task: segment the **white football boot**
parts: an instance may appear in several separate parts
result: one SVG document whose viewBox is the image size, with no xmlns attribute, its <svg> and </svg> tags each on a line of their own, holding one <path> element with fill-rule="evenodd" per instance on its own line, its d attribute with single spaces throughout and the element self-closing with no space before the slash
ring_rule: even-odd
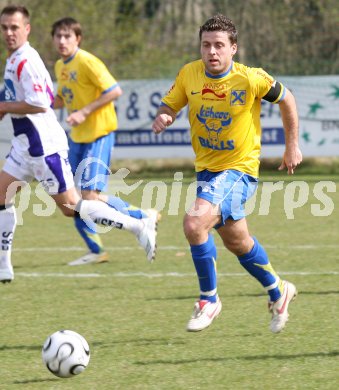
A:
<svg viewBox="0 0 339 390">
<path fill-rule="evenodd" d="M 106 252 L 102 252 L 97 254 L 92 252 L 88 252 L 88 253 L 81 257 L 73 261 L 68 263 L 68 265 L 73 266 L 83 265 L 90 264 L 99 264 L 103 263 L 108 262 L 108 255 Z"/>
<path fill-rule="evenodd" d="M 147 218 L 142 218 L 141 220 L 144 226 L 140 232 L 137 236 L 137 239 L 142 248 L 145 250 L 147 258 L 149 262 L 153 262 L 155 258 L 156 254 L 156 242 L 157 228 L 158 222 L 161 217 L 160 213 L 156 210 L 150 209 L 146 212 L 148 216 Z"/>
<path fill-rule="evenodd" d="M 283 293 L 281 297 L 277 301 L 273 302 L 269 301 L 268 306 L 269 310 L 272 314 L 272 319 L 270 325 L 270 330 L 274 333 L 279 333 L 285 326 L 288 320 L 289 315 L 288 310 L 289 303 L 297 296 L 297 290 L 295 286 L 291 283 L 287 281 L 283 281 L 284 286 L 283 287 Z"/>
<path fill-rule="evenodd" d="M 187 325 L 187 331 L 193 332 L 200 331 L 208 327 L 212 323 L 215 318 L 217 318 L 221 311 L 222 307 L 221 300 L 217 296 L 217 302 L 213 303 L 207 300 L 200 300 L 195 303 L 194 309 L 190 320 Z"/>
<path fill-rule="evenodd" d="M 10 263 L 3 261 L 1 261 L 0 264 L 0 282 L 5 283 L 10 283 L 14 278 L 14 274 L 12 265 Z"/>
</svg>

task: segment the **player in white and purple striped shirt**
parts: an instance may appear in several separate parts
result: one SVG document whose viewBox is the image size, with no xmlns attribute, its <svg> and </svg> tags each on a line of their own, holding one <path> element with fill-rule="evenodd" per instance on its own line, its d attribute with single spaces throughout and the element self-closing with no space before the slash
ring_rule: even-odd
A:
<svg viewBox="0 0 339 390">
<path fill-rule="evenodd" d="M 110 207 L 106 203 L 95 200 L 81 200 L 74 186 L 73 176 L 68 159 L 68 145 L 65 133 L 58 121 L 52 108 L 53 100 L 53 86 L 49 73 L 36 50 L 29 45 L 28 38 L 30 32 L 29 13 L 25 7 L 10 5 L 2 10 L 0 14 L 1 31 L 8 51 L 8 55 L 4 78 L 5 90 L 5 101 L 0 102 L 0 121 L 7 113 L 11 116 L 14 132 L 11 149 L 0 173 L 0 282 L 10 282 L 14 277 L 13 268 L 11 262 L 11 249 L 16 223 L 16 214 L 13 200 L 16 193 L 27 183 L 35 179 L 43 185 L 46 191 L 54 200 L 65 216 L 73 217 L 77 213 L 86 221 L 127 230 L 134 234 L 145 251 L 149 261 L 154 260 L 156 247 L 156 218 L 152 216 L 144 219 L 136 219 L 122 213 Z"/>
</svg>

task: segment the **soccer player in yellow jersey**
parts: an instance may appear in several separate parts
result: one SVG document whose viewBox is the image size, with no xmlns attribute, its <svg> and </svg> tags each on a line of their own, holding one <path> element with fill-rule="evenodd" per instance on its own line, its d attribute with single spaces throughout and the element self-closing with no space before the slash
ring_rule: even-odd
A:
<svg viewBox="0 0 339 390">
<path fill-rule="evenodd" d="M 113 208 L 136 219 L 150 218 L 153 222 L 160 217 L 155 210 L 143 211 L 114 196 L 109 196 L 102 194 L 107 184 L 112 149 L 114 145 L 114 132 L 117 128 L 117 117 L 113 103 L 122 93 L 120 86 L 101 60 L 79 47 L 82 37 L 81 25 L 73 18 L 67 17 L 57 21 L 53 24 L 51 33 L 56 48 L 61 57 L 55 64 L 55 70 L 58 86 L 57 94 L 54 103 L 54 109 L 66 107 L 68 112 L 67 122 L 71 127 L 69 142 L 69 158 L 76 184 L 80 188 L 83 199 L 97 199 L 103 201 Z M 100 237 L 96 232 L 95 225 L 89 226 L 80 217 L 75 216 L 75 225 L 79 233 L 87 244 L 89 252 L 83 256 L 69 263 L 71 265 L 79 265 L 91 263 L 99 263 L 107 261 L 107 254 L 104 250 Z M 147 259 L 151 260 L 155 255 L 150 253 Z"/>
<path fill-rule="evenodd" d="M 189 243 L 199 282 L 200 296 L 194 307 L 193 313 L 187 325 L 187 331 L 199 331 L 209 326 L 220 313 L 222 306 L 217 292 L 216 249 L 210 230 L 215 228 L 227 249 L 237 256 L 242 266 L 263 285 L 269 295 L 269 309 L 272 314 L 270 328 L 273 333 L 281 332 L 288 319 L 288 305 L 297 293 L 296 287 L 288 281 L 281 280 L 273 268 L 264 249 L 255 237 L 250 235 L 245 218 L 244 203 L 256 191 L 261 143 L 260 110 L 261 99 L 278 104 L 285 132 L 285 150 L 279 170 L 287 168 L 288 174 L 293 174 L 295 169 L 303 159 L 298 144 L 298 119 L 295 100 L 290 91 L 260 68 L 251 68 L 233 61 L 233 57 L 237 50 L 237 31 L 232 21 L 219 13 L 211 18 L 199 30 L 201 59 L 187 64 L 180 70 L 172 87 L 163 99 L 153 124 L 153 132 L 160 133 L 175 121 L 177 113 L 188 104 L 192 144 L 196 156 L 195 163 L 198 184 L 196 201 L 184 217 L 184 233 Z"/>
</svg>

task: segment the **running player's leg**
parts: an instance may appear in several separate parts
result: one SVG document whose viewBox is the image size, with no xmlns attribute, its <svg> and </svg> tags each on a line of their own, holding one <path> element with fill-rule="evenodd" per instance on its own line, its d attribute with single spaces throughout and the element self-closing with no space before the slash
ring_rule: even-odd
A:
<svg viewBox="0 0 339 390">
<path fill-rule="evenodd" d="M 106 252 L 104 250 L 102 242 L 100 237 L 97 233 L 95 224 L 90 222 L 86 224 L 77 213 L 74 216 L 74 224 L 79 234 L 87 245 L 88 253 L 68 264 L 73 265 L 79 265 L 94 262 L 102 262 L 107 261 L 108 257 Z M 75 176 L 75 185 L 81 190 L 84 175 L 87 174 L 89 179 L 88 167 L 81 163 L 86 155 L 86 153 L 89 149 L 91 144 L 76 143 L 69 139 L 69 160 L 72 171 Z M 91 199 L 92 196 L 86 197 L 86 192 L 81 195 L 85 199 Z M 76 176 L 76 171 L 79 166 L 78 174 Z M 80 174 L 81 171 L 84 174 Z"/>
<path fill-rule="evenodd" d="M 200 292 L 200 296 L 194 307 L 192 315 L 187 325 L 187 331 L 199 331 L 204 329 L 210 325 L 215 318 L 219 315 L 222 305 L 217 293 L 217 278 L 216 267 L 217 253 L 213 237 L 210 231 L 215 224 L 219 222 L 220 218 L 216 209 L 218 208 L 209 201 L 201 198 L 197 198 L 193 206 L 185 216 L 184 221 L 184 231 L 187 239 L 190 245 L 192 258 L 194 263 L 199 283 Z"/>
<path fill-rule="evenodd" d="M 19 157 L 15 152 L 13 148 L 10 152 L 0 173 L 0 282 L 11 282 L 14 278 L 14 274 L 11 259 L 12 246 L 17 222 L 16 215 L 16 210 L 14 204 L 14 198 L 17 192 L 31 180 L 31 177 L 28 164 Z"/>
<path fill-rule="evenodd" d="M 81 189 L 83 194 L 83 199 L 93 199 L 94 195 L 98 199 L 103 201 L 113 208 L 125 214 L 138 219 L 146 218 L 149 216 L 147 212 L 131 204 L 117 196 L 103 193 L 107 191 L 108 176 L 112 173 L 110 169 L 111 157 L 115 142 L 115 133 L 111 131 L 111 133 L 91 143 L 83 153 L 83 159 L 86 159 L 86 166 L 84 174 L 82 177 Z M 92 191 L 88 198 L 87 198 L 84 191 Z"/>
<path fill-rule="evenodd" d="M 200 303 L 195 307 L 192 318 L 188 325 L 188 330 L 201 330 L 208 325 L 208 319 L 212 317 L 208 314 L 205 316 L 202 309 L 206 302 L 213 305 L 220 301 L 217 294 L 216 255 L 216 249 L 213 238 L 209 230 L 216 226 L 222 225 L 226 215 L 228 217 L 227 209 L 231 210 L 231 196 L 233 185 L 238 177 L 233 175 L 229 175 L 228 171 L 216 172 L 209 172 L 208 170 L 197 173 L 197 198 L 193 208 L 186 214 L 184 222 L 184 228 L 185 234 L 191 246 L 191 251 L 200 286 Z M 225 204 L 222 215 L 220 212 L 220 206 L 223 202 Z M 201 329 L 196 329 L 195 322 Z M 217 312 L 221 310 L 221 305 L 219 305 Z M 203 322 L 200 327 L 199 322 Z"/>
<path fill-rule="evenodd" d="M 157 223 L 156 218 L 136 219 L 122 213 L 110 207 L 106 203 L 96 200 L 81 200 L 81 199 L 74 186 L 73 176 L 68 161 L 67 152 L 59 152 L 41 159 L 36 166 L 35 174 L 37 178 L 44 186 L 47 191 L 53 198 L 56 202 L 58 206 L 66 216 L 71 216 L 78 215 L 87 223 L 94 223 L 121 229 L 127 230 L 133 233 L 145 251 L 149 261 L 153 260 L 155 256 L 156 246 L 156 231 Z"/>
<path fill-rule="evenodd" d="M 77 194 L 75 187 L 59 194 L 52 195 L 58 206 L 62 210 L 66 216 L 72 216 L 77 215 L 87 223 L 93 223 L 107 227 L 126 230 L 134 234 L 140 245 L 146 252 L 147 259 L 151 262 L 155 259 L 156 247 L 157 223 L 157 219 L 152 217 L 141 219 L 136 219 L 120 212 L 110 207 L 106 203 L 95 200 L 79 200 L 76 204 L 73 200 Z"/>
<path fill-rule="evenodd" d="M 106 136 L 100 138 L 94 142 L 89 144 L 78 144 L 70 141 L 70 159 L 73 172 L 75 176 L 75 181 L 81 190 L 82 198 L 86 200 L 99 200 L 103 201 L 112 208 L 119 211 L 124 214 L 138 219 L 150 217 L 145 212 L 129 204 L 118 197 L 109 195 L 101 194 L 107 187 L 108 178 L 111 173 L 110 168 L 111 151 L 114 144 L 114 133 L 111 133 Z M 70 265 L 79 265 L 91 262 L 100 262 L 107 261 L 108 257 L 96 228 L 95 224 L 89 222 L 85 223 L 77 214 L 75 217 L 75 224 L 78 231 L 85 241 L 90 252 L 71 262 Z"/>
<path fill-rule="evenodd" d="M 230 183 L 229 190 L 220 204 L 222 219 L 222 223 L 216 227 L 219 234 L 226 248 L 237 256 L 242 266 L 266 288 L 272 299 L 276 300 L 280 297 L 279 282 L 279 278 L 269 263 L 267 255 L 263 248 L 256 239 L 250 236 L 247 225 L 244 207 L 245 203 L 254 192 L 257 184 L 256 180 L 242 173 L 228 170 L 226 180 Z"/>
<path fill-rule="evenodd" d="M 225 247 L 237 256 L 241 265 L 245 268 L 248 273 L 258 280 L 268 293 L 272 314 L 272 318 L 271 331 L 276 332 L 282 330 L 288 318 L 287 308 L 289 303 L 296 294 L 296 289 L 291 283 L 281 280 L 271 264 L 265 250 L 256 238 L 250 235 L 248 229 L 243 206 L 245 202 L 252 194 L 254 189 L 250 184 L 250 178 L 244 176 L 237 186 L 234 187 L 232 195 L 232 207 L 231 212 L 223 225 L 219 226 L 217 230 L 224 243 Z M 282 306 L 282 302 L 286 302 L 283 312 L 278 317 L 273 314 L 274 308 Z M 223 202 L 221 206 L 223 216 L 228 213 L 227 208 Z"/>
</svg>

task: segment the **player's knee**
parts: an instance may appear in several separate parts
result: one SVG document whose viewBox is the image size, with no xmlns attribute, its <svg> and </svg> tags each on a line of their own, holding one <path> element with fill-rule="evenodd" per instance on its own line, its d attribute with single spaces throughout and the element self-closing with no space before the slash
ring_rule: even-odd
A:
<svg viewBox="0 0 339 390">
<path fill-rule="evenodd" d="M 190 239 L 198 235 L 202 229 L 201 227 L 201 223 L 200 223 L 198 218 L 195 218 L 188 215 L 186 215 L 184 219 L 183 225 L 184 233 L 187 239 L 191 240 Z"/>
<path fill-rule="evenodd" d="M 74 208 L 74 206 L 68 206 L 68 207 L 65 205 L 58 205 L 59 208 L 65 217 L 74 217 L 75 213 Z"/>
<path fill-rule="evenodd" d="M 237 256 L 240 256 L 250 252 L 253 246 L 253 241 L 248 239 L 248 238 L 244 239 L 244 238 L 233 237 L 231 240 L 224 240 L 225 247 L 231 252 Z"/>
<path fill-rule="evenodd" d="M 237 240 L 233 240 L 225 243 L 226 248 L 231 252 L 236 255 L 239 256 L 242 251 L 242 247 L 241 242 L 240 242 Z"/>
<path fill-rule="evenodd" d="M 100 195 L 101 194 L 97 191 L 93 190 L 82 190 L 81 193 L 82 199 L 87 200 L 98 200 Z"/>
</svg>

